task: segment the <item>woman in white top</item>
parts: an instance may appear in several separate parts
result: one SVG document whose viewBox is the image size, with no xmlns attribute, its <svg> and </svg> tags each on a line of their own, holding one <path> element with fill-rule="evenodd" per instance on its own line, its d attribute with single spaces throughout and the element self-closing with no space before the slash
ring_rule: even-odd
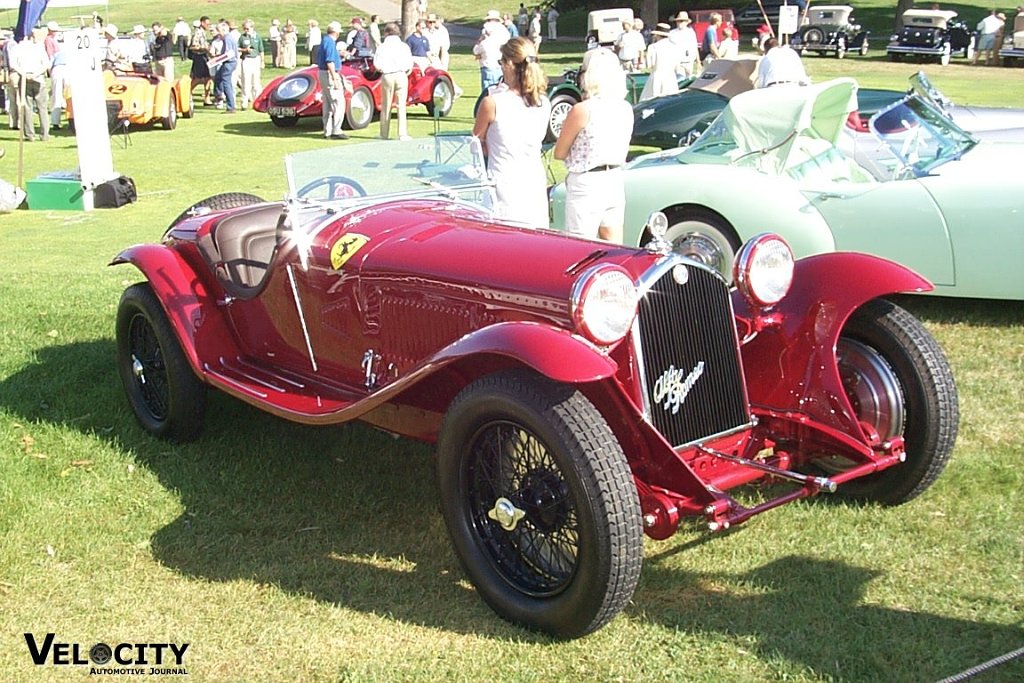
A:
<svg viewBox="0 0 1024 683">
<path fill-rule="evenodd" d="M 547 79 L 537 60 L 535 47 L 529 39 L 518 37 L 510 40 L 501 47 L 501 65 L 503 85 L 496 87 L 481 101 L 472 133 L 483 142 L 489 173 L 495 184 L 497 199 L 495 214 L 498 218 L 509 219 L 533 228 L 548 227 L 547 178 L 541 157 L 541 144 L 546 133 L 551 105 L 546 95 Z"/>
<path fill-rule="evenodd" d="M 619 65 L 619 59 L 610 51 L 603 48 L 586 53 L 581 71 L 581 84 L 585 98 L 573 107 L 564 122 L 554 149 L 555 158 L 565 161 L 568 174 L 566 178 L 566 230 L 570 234 L 591 239 L 597 238 L 618 243 L 622 242 L 625 198 L 621 166 L 625 163 L 633 127 L 633 109 L 625 99 L 627 89 L 625 75 Z"/>
</svg>

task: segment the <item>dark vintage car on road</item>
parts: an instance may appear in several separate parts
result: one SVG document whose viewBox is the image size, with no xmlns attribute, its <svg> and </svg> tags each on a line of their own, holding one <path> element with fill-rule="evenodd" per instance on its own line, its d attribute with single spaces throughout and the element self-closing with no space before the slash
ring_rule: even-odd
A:
<svg viewBox="0 0 1024 683">
<path fill-rule="evenodd" d="M 561 637 L 577 637 L 603 626 L 628 604 L 639 579 L 644 536 L 668 539 L 685 518 L 696 517 L 717 532 L 793 500 L 828 491 L 885 504 L 900 504 L 922 493 L 943 470 L 957 434 L 958 406 L 953 376 L 937 343 L 917 319 L 887 298 L 891 293 L 927 290 L 929 282 L 895 263 L 862 254 L 827 254 L 794 262 L 785 242 L 762 233 L 739 251 L 734 285 L 657 239 L 648 249 L 630 248 L 503 224 L 493 218 L 479 145 L 466 136 L 442 136 L 410 141 L 316 150 L 288 158 L 290 194 L 282 203 L 234 192 L 198 202 L 173 221 L 160 243 L 131 246 L 112 261 L 137 267 L 144 279 L 123 292 L 116 316 L 117 367 L 133 412 L 146 431 L 172 441 L 199 438 L 209 389 L 221 391 L 279 417 L 311 425 L 336 425 L 357 419 L 401 435 L 434 443 L 442 514 L 464 571 L 482 597 L 501 617 Z M 751 498 L 736 495 L 741 486 L 768 483 Z M 662 235 L 666 218 L 655 213 L 650 229 Z"/>
<path fill-rule="evenodd" d="M 848 52 L 856 52 L 863 56 L 869 52 L 868 32 L 861 27 L 852 16 L 854 8 L 848 5 L 817 5 L 809 8 L 807 12 L 807 22 L 791 39 L 791 47 L 802 54 L 809 53 L 834 56 L 839 59 L 844 58 Z"/>
<path fill-rule="evenodd" d="M 253 110 L 269 114 L 272 123 L 279 127 L 293 127 L 304 117 L 321 117 L 323 99 L 316 66 L 309 66 L 273 79 L 253 101 Z M 382 104 L 381 75 L 367 58 L 343 61 L 342 72 L 352 90 L 346 93 L 346 126 L 351 129 L 363 129 L 379 114 Z M 429 115 L 447 116 L 451 111 L 455 97 L 454 84 L 450 75 L 443 70 L 429 67 L 424 70 L 417 65 L 410 74 L 407 105 L 425 105 Z"/>
<path fill-rule="evenodd" d="M 915 56 L 919 59 L 933 59 L 942 65 L 948 65 L 952 56 L 957 55 L 971 60 L 974 55 L 976 40 L 975 33 L 962 21 L 956 20 L 957 12 L 952 10 L 920 9 L 908 9 L 902 15 L 903 27 L 891 37 L 887 50 L 890 60 L 899 61 L 906 57 Z"/>
</svg>

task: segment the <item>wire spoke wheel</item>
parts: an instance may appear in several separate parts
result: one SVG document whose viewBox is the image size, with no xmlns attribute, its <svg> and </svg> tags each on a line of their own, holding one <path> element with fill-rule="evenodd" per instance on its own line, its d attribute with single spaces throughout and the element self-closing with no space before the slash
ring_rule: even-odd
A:
<svg viewBox="0 0 1024 683">
<path fill-rule="evenodd" d="M 129 323 L 129 343 L 133 378 L 139 395 L 154 420 L 162 421 L 167 417 L 169 401 L 169 392 L 167 372 L 159 342 L 152 327 L 143 315 L 136 314 Z"/>
<path fill-rule="evenodd" d="M 575 503 L 564 476 L 543 443 L 530 431 L 510 422 L 495 422 L 483 427 L 472 443 L 466 465 L 467 497 L 473 523 L 498 573 L 515 588 L 533 596 L 551 595 L 561 590 L 571 578 L 575 570 L 578 553 L 579 526 Z M 502 505 L 513 512 L 502 517 Z"/>
<path fill-rule="evenodd" d="M 479 378 L 459 392 L 446 414 L 438 440 L 437 473 L 445 522 L 461 565 L 480 595 L 499 615 L 515 623 L 561 637 L 577 637 L 592 632 L 614 617 L 630 599 L 637 583 L 642 562 L 642 524 L 636 487 L 622 448 L 601 412 L 577 388 L 550 380 L 529 370 L 502 371 Z"/>
</svg>

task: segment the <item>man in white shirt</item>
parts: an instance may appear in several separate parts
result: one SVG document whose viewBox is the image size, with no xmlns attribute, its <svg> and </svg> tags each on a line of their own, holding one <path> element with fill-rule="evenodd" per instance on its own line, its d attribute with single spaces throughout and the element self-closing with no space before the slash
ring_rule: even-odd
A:
<svg viewBox="0 0 1024 683">
<path fill-rule="evenodd" d="M 806 85 L 810 82 L 798 53 L 787 46 L 779 45 L 777 38 L 772 37 L 765 43 L 766 52 L 759 62 L 754 79 L 755 87 L 760 88 L 784 85 Z"/>
<path fill-rule="evenodd" d="M 16 45 L 11 55 L 13 70 L 18 73 L 21 82 L 19 88 L 19 119 L 22 132 L 26 140 L 33 142 L 36 138 L 34 124 L 32 103 L 34 103 L 40 120 L 41 137 L 43 141 L 49 140 L 50 117 L 47 88 L 45 86 L 45 75 L 50 66 L 50 60 L 41 41 L 37 43 L 34 33 L 30 33 L 21 42 Z"/>
<path fill-rule="evenodd" d="M 547 14 L 548 40 L 557 40 L 557 20 L 560 15 L 553 3 Z"/>
<path fill-rule="evenodd" d="M 669 39 L 675 43 L 681 54 L 681 59 L 678 72 L 687 77 L 692 75 L 694 62 L 698 55 L 698 43 L 696 35 L 691 26 L 691 20 L 686 11 L 680 11 L 672 20 L 677 26 L 669 34 Z"/>
<path fill-rule="evenodd" d="M 995 52 L 998 48 L 996 41 L 997 36 L 1004 26 L 1005 22 L 1005 15 L 992 9 L 987 16 L 980 21 L 977 26 L 978 36 L 977 48 L 972 63 L 977 64 L 982 54 L 986 54 L 986 64 L 994 64 Z"/>
<path fill-rule="evenodd" d="M 443 24 L 442 20 L 434 13 L 427 14 L 427 37 L 430 44 L 430 49 L 431 61 L 435 62 L 435 66 L 447 70 L 449 65 L 450 59 L 451 38 L 447 29 Z"/>
<path fill-rule="evenodd" d="M 373 58 L 374 67 L 382 73 L 381 80 L 382 96 L 380 120 L 380 136 L 383 140 L 389 138 L 392 107 L 397 103 L 398 113 L 398 131 L 400 140 L 410 139 L 407 130 L 406 108 L 408 93 L 408 75 L 414 65 L 410 47 L 401 39 L 398 25 L 391 22 L 385 25 L 382 33 L 383 39 Z"/>
<path fill-rule="evenodd" d="M 183 61 L 188 57 L 188 46 L 191 35 L 191 28 L 184 18 L 179 16 L 172 29 L 172 37 L 175 42 L 180 59 Z"/>
<path fill-rule="evenodd" d="M 492 9 L 487 12 L 481 34 L 473 48 L 473 53 L 477 58 L 480 65 L 481 77 L 481 93 L 487 93 L 487 88 L 500 82 L 502 75 L 500 64 L 501 54 L 501 47 L 512 38 L 507 28 L 503 25 L 500 13 Z"/>
<path fill-rule="evenodd" d="M 145 41 L 145 27 L 139 24 L 133 27 L 131 40 L 124 41 L 122 49 L 123 54 L 127 61 L 133 65 L 138 64 L 148 63 L 146 42 Z"/>
</svg>

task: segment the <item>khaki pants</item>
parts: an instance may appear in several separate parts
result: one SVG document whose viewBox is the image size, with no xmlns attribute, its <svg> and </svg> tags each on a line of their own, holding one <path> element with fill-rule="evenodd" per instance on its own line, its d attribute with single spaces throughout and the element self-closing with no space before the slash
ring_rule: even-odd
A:
<svg viewBox="0 0 1024 683">
<path fill-rule="evenodd" d="M 34 103 L 40 119 L 41 136 L 44 140 L 49 138 L 50 118 L 47 89 L 44 83 L 34 80 L 26 80 L 23 86 L 25 90 L 25 98 L 20 104 L 20 119 L 25 139 L 30 140 L 35 140 L 35 130 L 32 104 Z"/>
<path fill-rule="evenodd" d="M 346 110 L 345 91 L 332 86 L 329 70 L 324 69 L 318 71 L 320 87 L 323 95 L 322 106 L 322 118 L 325 138 L 343 134 L 342 128 Z"/>
<path fill-rule="evenodd" d="M 241 60 L 241 103 L 243 109 L 248 107 L 258 96 L 262 88 L 260 79 L 263 62 L 262 57 L 246 57 Z"/>
<path fill-rule="evenodd" d="M 398 134 L 400 138 L 408 136 L 406 110 L 408 91 L 408 75 L 403 72 L 394 72 L 382 75 L 382 101 L 380 119 L 380 138 L 389 139 L 390 123 L 393 105 L 397 103 L 398 115 Z"/>
</svg>

